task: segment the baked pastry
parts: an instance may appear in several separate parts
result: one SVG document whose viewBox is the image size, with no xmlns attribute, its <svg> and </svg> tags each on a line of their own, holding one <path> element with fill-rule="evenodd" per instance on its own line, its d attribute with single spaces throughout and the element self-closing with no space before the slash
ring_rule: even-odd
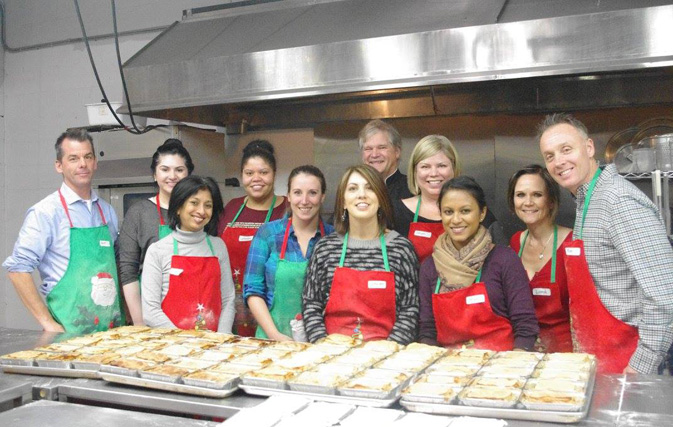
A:
<svg viewBox="0 0 673 427">
<path fill-rule="evenodd" d="M 166 362 L 171 360 L 171 357 L 161 353 L 154 351 L 145 350 L 134 354 L 134 358 L 151 361 L 155 362 L 160 363 Z"/>
<path fill-rule="evenodd" d="M 522 388 L 526 383 L 526 379 L 522 377 L 505 378 L 499 377 L 490 377 L 478 376 L 473 379 L 470 384 L 472 386 L 492 387 L 505 388 Z"/>
<path fill-rule="evenodd" d="M 328 344 L 321 343 L 319 344 L 314 344 L 310 349 L 310 350 L 333 356 L 339 355 L 344 353 L 350 350 L 352 347 L 344 345 Z"/>
<path fill-rule="evenodd" d="M 530 352 L 520 351 L 502 351 L 504 352 L 499 352 L 493 357 L 500 358 L 507 358 L 521 360 L 538 361 L 545 357 L 543 353 Z"/>
<path fill-rule="evenodd" d="M 548 390 L 526 389 L 523 393 L 521 400 L 524 403 L 560 404 L 580 406 L 584 403 L 584 395 L 579 393 L 552 391 Z"/>
<path fill-rule="evenodd" d="M 465 348 L 455 349 L 450 351 L 450 354 L 453 355 L 462 357 L 475 358 L 486 360 L 492 357 L 497 352 L 490 350 L 483 349 Z"/>
<path fill-rule="evenodd" d="M 573 381 L 578 382 L 582 382 L 586 383 L 589 377 L 589 373 L 584 371 L 573 371 L 550 369 L 538 369 L 533 372 L 531 376 L 534 378 L 543 379 L 561 379 Z"/>
<path fill-rule="evenodd" d="M 132 346 L 119 347 L 114 349 L 115 353 L 121 356 L 130 356 L 140 352 L 143 351 L 147 350 L 147 348 L 139 345 L 130 345 Z"/>
<path fill-rule="evenodd" d="M 526 377 L 530 376 L 533 371 L 534 367 L 521 367 L 499 366 L 484 366 L 479 372 L 479 376 L 503 377 L 512 378 Z"/>
<path fill-rule="evenodd" d="M 60 344 L 65 344 L 77 346 L 90 346 L 95 344 L 102 339 L 102 337 L 98 337 L 91 335 L 81 336 L 72 338 L 66 341 L 64 341 Z"/>
<path fill-rule="evenodd" d="M 39 357 L 43 357 L 47 354 L 41 351 L 31 350 L 26 350 L 24 351 L 20 351 L 8 354 L 2 356 L 1 359 L 25 360 L 32 360 Z"/>
<path fill-rule="evenodd" d="M 290 369 L 297 372 L 301 372 L 310 369 L 317 364 L 322 363 L 330 359 L 330 356 L 319 352 L 307 351 L 302 352 L 293 353 L 283 358 L 276 360 L 274 364 L 279 367 Z"/>
<path fill-rule="evenodd" d="M 500 401 L 515 402 L 521 394 L 521 389 L 501 387 L 470 386 L 465 388 L 461 394 L 461 399 L 474 399 L 485 400 Z"/>
<path fill-rule="evenodd" d="M 351 347 L 359 345 L 361 342 L 361 340 L 352 336 L 345 335 L 341 334 L 331 334 L 317 341 L 319 343 L 341 345 L 349 346 Z"/>
<path fill-rule="evenodd" d="M 164 376 L 171 377 L 179 377 L 187 374 L 193 371 L 183 367 L 172 365 L 166 364 L 162 364 L 164 365 L 159 365 L 145 369 L 141 369 L 141 373 L 151 374 Z"/>
<path fill-rule="evenodd" d="M 235 374 L 230 374 L 219 372 L 207 370 L 203 370 L 190 373 L 183 376 L 183 379 L 190 379 L 208 381 L 216 383 L 227 383 L 240 377 Z"/>
<path fill-rule="evenodd" d="M 282 382 L 289 380 L 296 376 L 297 372 L 293 370 L 277 366 L 272 365 L 264 368 L 260 370 L 254 370 L 247 373 L 242 376 L 244 380 L 247 378 L 254 378 Z"/>
<path fill-rule="evenodd" d="M 125 326 L 121 326 L 110 330 L 116 333 L 124 335 L 129 335 L 149 331 L 151 328 L 147 326 L 131 325 L 127 325 Z"/>
<path fill-rule="evenodd" d="M 209 368 L 209 371 L 225 373 L 235 375 L 240 375 L 244 374 L 253 370 L 254 368 L 248 365 L 244 365 L 228 362 L 224 362 Z"/>
<path fill-rule="evenodd" d="M 70 352 L 75 351 L 82 347 L 82 345 L 77 345 L 62 343 L 54 343 L 52 344 L 35 348 L 36 351 L 51 352 Z"/>
<path fill-rule="evenodd" d="M 61 361 L 65 362 L 74 360 L 79 354 L 75 352 L 64 352 L 62 353 L 45 353 L 41 356 L 37 356 L 34 360 L 44 360 L 57 361 Z"/>
<path fill-rule="evenodd" d="M 354 348 L 347 352 L 335 357 L 329 361 L 331 363 L 355 365 L 367 367 L 385 358 L 385 354 L 369 351 L 363 348 Z"/>
<path fill-rule="evenodd" d="M 201 352 L 190 355 L 190 358 L 198 360 L 211 361 L 218 362 L 222 362 L 233 359 L 237 356 L 231 353 L 218 351 L 214 350 L 206 350 Z"/>
<path fill-rule="evenodd" d="M 310 348 L 313 344 L 303 342 L 291 341 L 282 341 L 271 344 L 270 348 L 279 350 L 300 351 Z"/>
<path fill-rule="evenodd" d="M 74 362 L 93 363 L 102 364 L 100 365 L 108 364 L 113 360 L 114 360 L 120 356 L 112 353 L 90 354 L 85 354 L 79 353 L 73 360 Z"/>
<path fill-rule="evenodd" d="M 422 382 L 419 381 L 406 388 L 402 391 L 402 395 L 412 395 L 438 397 L 447 402 L 456 396 L 458 390 L 455 385 L 449 384 Z"/>
<path fill-rule="evenodd" d="M 426 372 L 440 375 L 451 376 L 457 376 L 462 377 L 466 376 L 471 377 L 479 371 L 480 367 L 479 365 L 461 365 L 439 364 L 436 363 L 427 368 Z"/>
<path fill-rule="evenodd" d="M 180 359 L 176 359 L 165 363 L 165 364 L 185 369 L 191 372 L 192 371 L 207 369 L 217 364 L 217 362 L 213 361 L 200 360 L 188 358 L 182 358 Z"/>
<path fill-rule="evenodd" d="M 247 347 L 260 348 L 265 347 L 274 343 L 274 341 L 262 339 L 251 337 L 239 337 L 237 336 L 229 342 L 234 343 L 238 346 Z"/>
<path fill-rule="evenodd" d="M 380 352 L 390 354 L 394 353 L 402 349 L 401 345 L 394 341 L 386 340 L 379 340 L 366 342 L 360 347 L 369 351 Z"/>
<path fill-rule="evenodd" d="M 181 344 L 173 344 L 166 347 L 160 349 L 156 351 L 168 356 L 173 357 L 182 357 L 187 356 L 195 352 L 195 349 Z"/>
<path fill-rule="evenodd" d="M 549 353 L 544 356 L 544 360 L 549 361 L 554 361 L 577 362 L 592 362 L 595 360 L 595 356 L 593 354 L 583 353 Z"/>
<path fill-rule="evenodd" d="M 535 390 L 559 392 L 572 393 L 583 393 L 586 385 L 582 382 L 578 382 L 560 379 L 545 379 L 531 379 L 526 385 L 526 390 Z"/>
<path fill-rule="evenodd" d="M 131 370 L 145 370 L 158 365 L 155 362 L 144 360 L 129 358 L 118 358 L 108 362 L 107 365 L 124 368 Z"/>
</svg>

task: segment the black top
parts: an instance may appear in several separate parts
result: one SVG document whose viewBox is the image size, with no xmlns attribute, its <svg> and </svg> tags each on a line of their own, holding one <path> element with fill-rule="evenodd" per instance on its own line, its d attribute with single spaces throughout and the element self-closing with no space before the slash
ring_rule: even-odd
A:
<svg viewBox="0 0 673 427">
<path fill-rule="evenodd" d="M 415 212 L 411 210 L 400 200 L 392 200 L 392 204 L 395 223 L 393 229 L 403 236 L 408 238 L 409 227 L 414 217 Z M 494 243 L 507 246 L 508 242 L 506 241 L 502 227 L 490 209 L 489 208 L 482 224 L 490 231 Z M 419 215 L 418 222 L 423 223 L 441 223 L 441 220 L 433 220 L 425 218 Z"/>
<path fill-rule="evenodd" d="M 398 168 L 392 175 L 385 180 L 386 187 L 387 187 L 390 198 L 392 202 L 403 199 L 408 198 L 413 196 L 409 190 L 407 183 L 407 176 L 402 174 Z M 406 233 L 402 235 L 406 237 Z"/>
</svg>

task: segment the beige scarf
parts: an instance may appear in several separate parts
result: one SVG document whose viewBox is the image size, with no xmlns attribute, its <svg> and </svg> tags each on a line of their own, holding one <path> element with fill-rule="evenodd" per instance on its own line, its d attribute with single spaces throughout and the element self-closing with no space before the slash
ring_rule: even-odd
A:
<svg viewBox="0 0 673 427">
<path fill-rule="evenodd" d="M 442 293 L 466 287 L 473 283 L 486 258 L 494 245 L 489 231 L 482 224 L 477 233 L 467 245 L 460 249 L 456 249 L 452 241 L 446 232 L 439 236 L 434 246 L 433 254 L 433 258 L 437 270 L 441 279 L 441 287 L 439 292 Z"/>
</svg>

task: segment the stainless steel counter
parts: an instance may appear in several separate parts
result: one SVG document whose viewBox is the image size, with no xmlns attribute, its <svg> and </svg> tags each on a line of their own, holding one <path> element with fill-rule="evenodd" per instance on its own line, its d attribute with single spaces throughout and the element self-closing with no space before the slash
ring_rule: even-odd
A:
<svg viewBox="0 0 673 427">
<path fill-rule="evenodd" d="M 30 383 L 33 388 L 33 398 L 83 403 L 90 402 L 96 404 L 127 407 L 131 409 L 169 412 L 173 413 L 228 418 L 242 408 L 254 407 L 264 399 L 239 392 L 225 399 L 206 398 L 125 386 L 98 380 L 55 378 L 0 373 L 0 386 L 8 380 L 14 383 Z M 673 377 L 637 375 L 598 375 L 589 416 L 577 425 L 584 426 L 636 426 L 649 425 L 660 426 L 673 425 Z M 53 340 L 53 335 L 47 336 L 37 331 L 12 330 L 0 328 L 0 354 L 31 348 Z M 523 427 L 554 424 L 509 420 L 508 425 L 512 427 Z M 0 425 L 6 425 L 0 417 Z"/>
<path fill-rule="evenodd" d="M 4 412 L 0 413 L 0 425 L 5 426 L 40 427 L 48 426 L 59 427 L 63 426 L 74 427 L 90 427 L 95 425 L 106 426 L 114 426 L 122 424 L 130 426 L 208 427 L 213 427 L 218 424 L 215 422 L 183 418 L 106 408 L 75 404 L 41 400 Z"/>
</svg>

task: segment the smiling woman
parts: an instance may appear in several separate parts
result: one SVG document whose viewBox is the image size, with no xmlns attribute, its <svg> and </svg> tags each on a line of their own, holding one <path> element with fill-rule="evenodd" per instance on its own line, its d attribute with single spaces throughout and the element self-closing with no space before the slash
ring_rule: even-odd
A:
<svg viewBox="0 0 673 427">
<path fill-rule="evenodd" d="M 442 224 L 445 231 L 436 241 L 432 255 L 422 263 L 420 275 L 420 338 L 424 343 L 448 346 L 459 346 L 468 342 L 479 348 L 495 350 L 532 349 L 538 332 L 538 327 L 526 272 L 512 249 L 494 244 L 490 233 L 482 224 L 487 213 L 484 192 L 472 178 L 463 176 L 448 181 L 443 185 L 439 195 L 439 203 Z"/>
<path fill-rule="evenodd" d="M 147 252 L 142 275 L 142 303 L 143 319 L 148 326 L 187 329 L 207 329 L 220 332 L 230 333 L 234 317 L 234 288 L 227 249 L 220 238 L 214 237 L 217 233 L 217 218 L 222 210 L 222 200 L 218 186 L 213 179 L 192 175 L 178 182 L 171 194 L 168 212 L 171 234 L 150 246 Z"/>
<path fill-rule="evenodd" d="M 141 309 L 140 290 L 139 280 L 147 250 L 151 244 L 168 235 L 171 231 L 166 221 L 170 197 L 174 187 L 181 180 L 193 172 L 194 166 L 190 155 L 180 140 L 171 138 L 166 140 L 153 154 L 151 168 L 158 190 L 156 195 L 148 199 L 141 200 L 133 204 L 126 214 L 119 236 L 119 260 L 120 282 L 123 288 L 124 297 L 134 324 L 139 325 L 143 324 Z"/>
<path fill-rule="evenodd" d="M 335 231 L 332 226 L 323 222 L 320 217 L 321 207 L 325 197 L 326 185 L 323 173 L 314 166 L 306 165 L 295 168 L 290 174 L 288 180 L 288 196 L 290 207 L 289 215 L 280 220 L 272 221 L 262 225 L 256 233 L 249 250 L 246 265 L 244 288 L 244 297 L 258 323 L 256 336 L 281 341 L 292 339 L 290 323 L 301 311 L 301 295 L 303 290 L 307 265 L 316 244 L 322 237 Z"/>
<path fill-rule="evenodd" d="M 236 291 L 236 317 L 234 325 L 234 332 L 242 336 L 253 336 L 256 331 L 256 323 L 254 317 L 243 299 L 243 286 L 246 261 L 252 240 L 257 230 L 262 224 L 281 218 L 285 212 L 286 204 L 286 197 L 277 197 L 274 193 L 274 185 L 276 170 L 276 161 L 272 144 L 265 140 L 253 140 L 244 148 L 241 163 L 241 181 L 246 193 L 246 197 L 234 198 L 228 202 L 220 219 L 220 225 L 218 232 L 228 248 L 231 255 L 231 265 Z"/>
<path fill-rule="evenodd" d="M 325 237 L 318 243 L 309 262 L 303 294 L 303 312 L 307 336 L 312 343 L 328 334 L 336 333 L 348 335 L 359 334 L 366 340 L 378 340 L 389 339 L 406 345 L 415 339 L 418 320 L 418 260 L 410 241 L 395 231 L 388 229 L 393 220 L 390 202 L 383 180 L 375 169 L 367 165 L 350 167 L 343 176 L 338 189 L 335 207 L 335 233 Z"/>
</svg>

